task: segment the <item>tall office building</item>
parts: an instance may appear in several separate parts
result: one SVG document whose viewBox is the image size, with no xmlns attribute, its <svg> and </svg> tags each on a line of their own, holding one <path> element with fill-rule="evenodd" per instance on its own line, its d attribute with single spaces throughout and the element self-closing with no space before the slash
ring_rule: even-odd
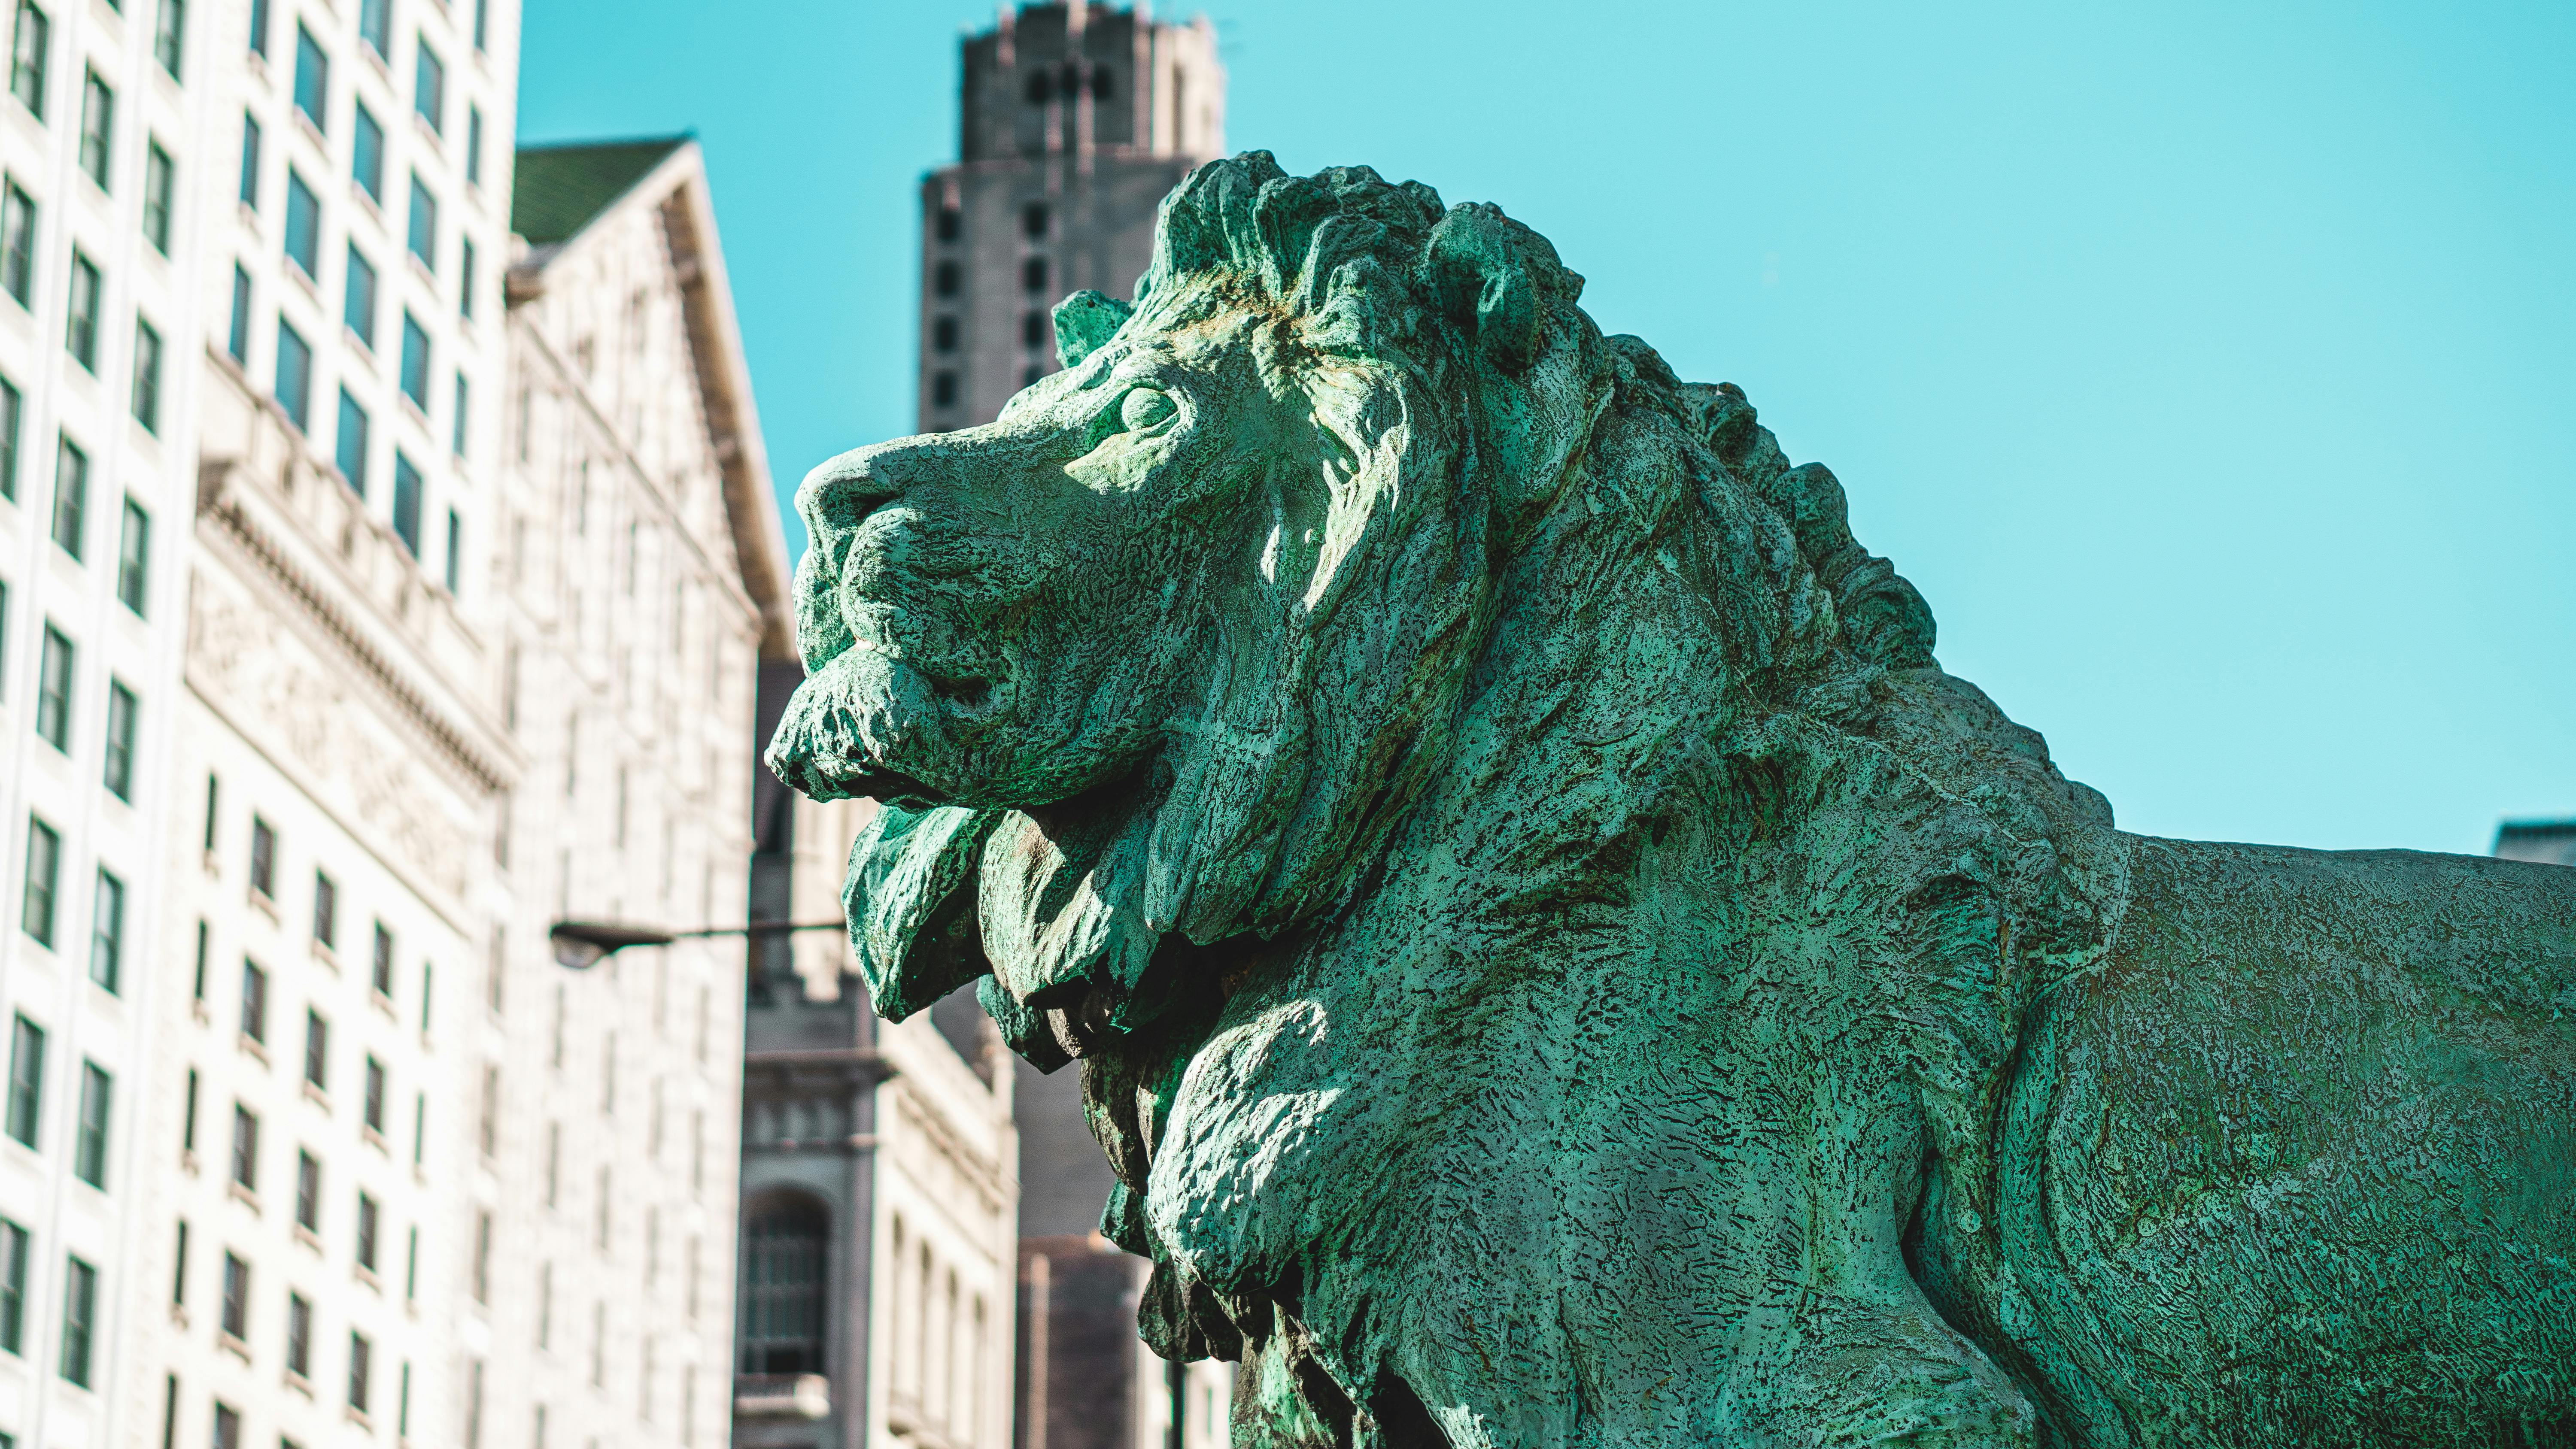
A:
<svg viewBox="0 0 2576 1449">
<path fill-rule="evenodd" d="M 0 102 L 0 661 L 10 891 L 0 970 L 8 1090 L 0 1151 L 0 1445 L 633 1444 L 721 1442 L 727 1415 L 741 947 L 700 942 L 636 949 L 576 976 L 550 959 L 546 927 L 567 916 L 638 918 L 674 928 L 741 920 L 758 661 L 786 653 L 785 559 L 696 147 L 675 141 L 535 152 L 513 197 L 516 0 L 21 0 L 10 13 L 10 98 Z"/>
<path fill-rule="evenodd" d="M 201 301 L 201 324 L 171 338 L 172 366 L 193 380 L 177 431 L 197 484 L 169 534 L 186 567 L 183 683 L 170 703 L 170 820 L 152 866 L 160 917 L 141 952 L 153 1060 L 133 1093 L 140 1212 L 113 1291 L 122 1364 L 104 1441 L 123 1445 L 317 1443 L 360 1436 L 453 1443 L 469 1431 L 488 1342 L 493 1139 L 506 1047 L 487 989 L 504 943 L 494 929 L 512 890 L 490 846 L 526 764 L 503 719 L 492 555 L 503 502 L 499 410 L 508 353 L 500 271 L 507 256 L 518 15 L 509 0 L 437 5 L 378 0 L 234 0 L 191 6 L 203 107 L 198 165 L 182 178 L 199 220 L 174 264 Z"/>
<path fill-rule="evenodd" d="M 0 16 L 8 37 L 7 95 L 0 98 L 0 758 L 0 851 L 8 886 L 0 901 L 0 1048 L 0 1438 L 25 1446 L 101 1443 L 132 1410 L 120 1390 L 135 1360 L 119 1334 L 147 1176 L 135 1126 L 153 1058 L 149 1024 L 166 984 L 151 964 L 168 915 L 157 884 L 175 793 L 163 755 L 177 728 L 185 540 L 197 479 L 189 412 L 200 380 L 190 350 L 201 329 L 200 238 L 221 219 L 206 177 L 229 159 L 207 131 L 218 83 L 208 6 L 138 0 L 116 7 L 76 0 L 14 0 Z"/>
<path fill-rule="evenodd" d="M 930 174 L 921 185 L 923 254 L 919 426 L 927 433 L 989 422 L 1013 393 L 1056 368 L 1050 309 L 1062 296 L 1088 288 L 1127 298 L 1149 260 L 1158 202 L 1199 163 L 1224 154 L 1225 77 L 1209 22 L 1156 23 L 1148 12 L 1069 2 L 1004 9 L 995 28 L 963 41 L 959 163 Z"/>
</svg>

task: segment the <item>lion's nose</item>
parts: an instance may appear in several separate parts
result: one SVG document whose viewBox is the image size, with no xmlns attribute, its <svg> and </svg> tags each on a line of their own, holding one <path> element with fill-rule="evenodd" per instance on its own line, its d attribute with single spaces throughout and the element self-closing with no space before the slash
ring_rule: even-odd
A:
<svg viewBox="0 0 2576 1449">
<path fill-rule="evenodd" d="M 797 502 L 799 512 L 817 535 L 848 530 L 877 508 L 901 495 L 903 489 L 882 445 L 856 449 L 837 456 L 812 469 L 800 485 Z"/>
</svg>

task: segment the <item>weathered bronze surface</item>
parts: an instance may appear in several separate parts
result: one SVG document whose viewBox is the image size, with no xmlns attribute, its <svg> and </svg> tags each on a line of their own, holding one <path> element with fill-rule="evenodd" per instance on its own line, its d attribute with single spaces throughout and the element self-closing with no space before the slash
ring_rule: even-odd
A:
<svg viewBox="0 0 2576 1449">
<path fill-rule="evenodd" d="M 992 426 L 856 450 L 807 479 L 801 643 L 810 672 L 770 758 L 802 790 L 893 801 L 851 861 L 851 926 L 878 1009 L 897 1018 L 970 981 L 1020 1052 L 1050 1067 L 1078 1056 L 1095 1127 L 1121 1178 L 1105 1230 L 1159 1265 L 1143 1326 L 1158 1352 L 1243 1359 L 1236 1435 L 1252 1445 L 2466 1445 L 2576 1443 L 2576 870 L 2476 858 L 2205 844 L 2122 834 L 2102 796 L 2056 771 L 2041 739 L 1933 662 L 1934 622 L 1917 592 L 1853 540 L 1833 475 L 1787 462 L 1738 389 L 1680 382 L 1642 340 L 1600 335 L 1548 243 L 1498 213 L 1352 168 L 1292 179 L 1260 153 L 1205 167 L 1168 200 L 1137 304 L 1083 293 L 1056 311 L 1065 370 L 1026 390 Z"/>
</svg>

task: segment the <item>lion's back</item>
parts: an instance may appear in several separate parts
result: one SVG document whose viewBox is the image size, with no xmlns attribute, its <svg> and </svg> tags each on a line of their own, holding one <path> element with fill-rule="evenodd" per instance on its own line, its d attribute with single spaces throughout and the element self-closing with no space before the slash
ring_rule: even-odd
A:
<svg viewBox="0 0 2576 1449">
<path fill-rule="evenodd" d="M 2576 1415 L 2576 872 L 2484 858 L 2391 851 L 2340 853 L 2139 839 L 2134 846 L 2133 897 L 2105 967 L 2041 1008 L 2014 1091 L 2005 1198 L 2007 1254 L 2063 1264 L 2035 1307 L 2061 1361 L 2121 1402 L 2167 1406 L 2171 1423 L 2136 1422 L 2144 1442 L 2484 1443 L 2486 1427 Z"/>
</svg>

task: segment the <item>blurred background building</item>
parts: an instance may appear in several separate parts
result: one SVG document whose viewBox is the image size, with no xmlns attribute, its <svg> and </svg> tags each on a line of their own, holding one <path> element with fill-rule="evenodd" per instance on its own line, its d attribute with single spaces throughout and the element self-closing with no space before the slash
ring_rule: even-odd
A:
<svg viewBox="0 0 2576 1449">
<path fill-rule="evenodd" d="M 1204 18 L 1184 24 L 1155 22 L 1147 12 L 1071 2 L 1004 8 L 995 28 L 963 40 L 958 164 L 935 171 L 922 184 L 921 430 L 940 431 L 991 421 L 1013 393 L 1056 368 L 1051 309 L 1063 296 L 1088 287 L 1126 298 L 1149 261 L 1157 205 L 1197 164 L 1224 154 L 1225 78 L 1213 29 Z"/>
<path fill-rule="evenodd" d="M 2576 819 L 2505 822 L 2501 824 L 2492 854 L 2504 858 L 2576 866 Z"/>
</svg>

